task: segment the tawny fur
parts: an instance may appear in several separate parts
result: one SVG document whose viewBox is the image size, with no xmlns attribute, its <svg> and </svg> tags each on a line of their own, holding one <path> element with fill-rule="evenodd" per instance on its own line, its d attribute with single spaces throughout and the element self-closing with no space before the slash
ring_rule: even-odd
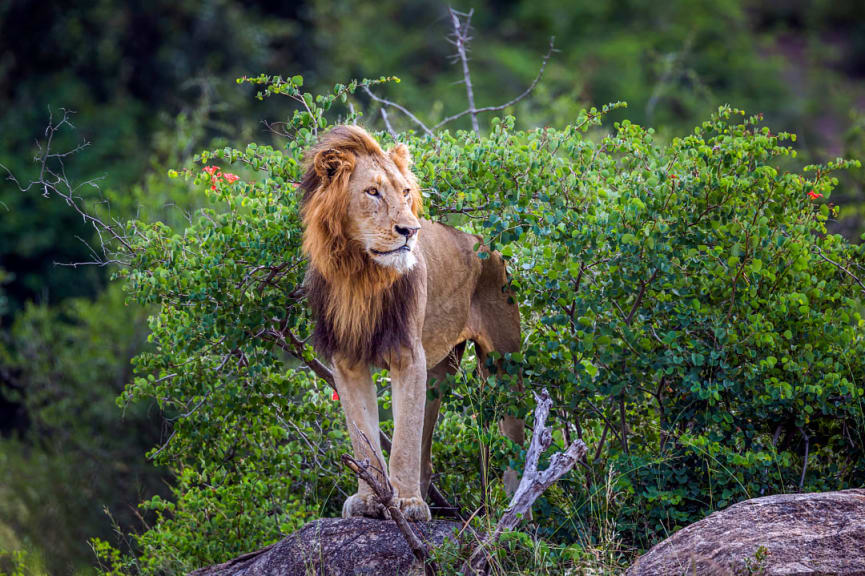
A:
<svg viewBox="0 0 865 576">
<path fill-rule="evenodd" d="M 356 126 L 338 126 L 326 134 L 306 155 L 307 170 L 301 188 L 304 195 L 302 213 L 304 228 L 303 248 L 310 262 L 305 284 L 316 320 L 316 349 L 330 360 L 356 457 L 376 462 L 381 455 L 378 439 L 378 408 L 369 365 L 390 368 L 395 426 L 388 472 L 400 506 L 411 520 L 429 519 L 429 510 L 423 500 L 431 476 L 430 447 L 441 399 L 426 403 L 427 378 L 440 379 L 455 371 L 466 340 L 474 341 L 480 364 L 490 352 L 517 352 L 520 344 L 519 312 L 509 290 L 504 262 L 498 254 L 480 247 L 487 257 L 480 259 L 476 250 L 481 238 L 420 218 L 422 203 L 407 147 L 398 144 L 386 153 L 370 135 Z M 359 482 L 358 493 L 346 500 L 342 514 L 377 516 L 383 512 L 367 486 Z M 517 443 L 523 440 L 523 422 L 510 418 L 500 423 L 505 434 Z"/>
</svg>

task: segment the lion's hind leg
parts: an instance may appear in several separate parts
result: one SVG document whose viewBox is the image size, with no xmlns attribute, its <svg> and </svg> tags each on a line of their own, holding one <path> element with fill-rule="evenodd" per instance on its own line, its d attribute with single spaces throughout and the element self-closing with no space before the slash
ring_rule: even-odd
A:
<svg viewBox="0 0 865 576">
<path fill-rule="evenodd" d="M 442 390 L 440 385 L 448 376 L 457 373 L 466 345 L 464 341 L 455 346 L 448 356 L 427 372 L 427 387 L 428 391 L 434 387 L 437 388 L 433 394 L 428 393 L 425 408 L 422 438 L 421 463 L 421 493 L 423 497 L 427 497 L 433 473 L 433 467 L 431 461 L 431 452 L 433 437 L 442 400 Z"/>
<path fill-rule="evenodd" d="M 520 351 L 521 341 L 521 331 L 519 310 L 512 293 L 508 287 L 507 274 L 504 261 L 498 253 L 488 252 L 489 257 L 482 260 L 482 270 L 473 296 L 470 321 L 477 353 L 479 374 L 482 378 L 486 377 L 485 365 L 487 356 L 494 351 L 500 354 L 514 353 Z M 499 422 L 500 432 L 514 443 L 521 445 L 525 442 L 525 428 L 524 421 L 506 413 Z M 513 495 L 519 483 L 519 475 L 509 466 L 502 475 L 507 495 Z M 519 381 L 514 392 L 523 393 L 522 385 Z"/>
</svg>

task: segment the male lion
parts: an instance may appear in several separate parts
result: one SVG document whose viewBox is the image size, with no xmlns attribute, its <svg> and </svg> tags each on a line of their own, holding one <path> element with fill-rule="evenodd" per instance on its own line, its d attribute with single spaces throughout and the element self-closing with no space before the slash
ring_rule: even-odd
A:
<svg viewBox="0 0 865 576">
<path fill-rule="evenodd" d="M 409 520 L 428 520 L 431 514 L 423 498 L 429 486 L 431 473 L 430 449 L 441 400 L 426 401 L 427 379 L 441 379 L 456 370 L 467 339 L 475 343 L 480 366 L 490 351 L 517 352 L 520 345 L 520 315 L 507 287 L 505 264 L 497 253 L 481 248 L 489 256 L 481 260 L 474 249 L 480 238 L 441 224 L 420 219 L 422 202 L 418 184 L 410 169 L 409 149 L 401 143 L 385 152 L 365 130 L 355 126 L 339 126 L 326 133 L 306 155 L 306 171 L 302 184 L 303 249 L 310 261 L 304 284 L 316 321 L 314 341 L 317 350 L 331 361 L 338 394 L 346 417 L 355 457 L 377 462 L 381 455 L 376 389 L 371 377 L 370 366 L 390 369 L 395 427 L 388 472 L 400 508 Z M 368 486 L 359 480 L 358 491 L 343 503 L 343 516 L 383 516 L 383 510 Z M 506 418 L 499 427 L 514 441 L 523 442 L 523 423 L 515 418 Z"/>
</svg>

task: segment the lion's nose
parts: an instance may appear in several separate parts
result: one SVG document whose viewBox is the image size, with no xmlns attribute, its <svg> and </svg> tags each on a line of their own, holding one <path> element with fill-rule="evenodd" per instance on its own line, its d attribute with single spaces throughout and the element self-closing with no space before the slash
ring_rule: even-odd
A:
<svg viewBox="0 0 865 576">
<path fill-rule="evenodd" d="M 414 227 L 402 226 L 396 225 L 394 228 L 397 233 L 406 237 L 406 239 L 411 238 L 419 229 L 419 227 Z"/>
</svg>

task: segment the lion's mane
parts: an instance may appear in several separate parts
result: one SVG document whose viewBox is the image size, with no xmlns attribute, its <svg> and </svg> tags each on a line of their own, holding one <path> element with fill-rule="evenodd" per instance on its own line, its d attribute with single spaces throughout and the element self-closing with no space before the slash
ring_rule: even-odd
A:
<svg viewBox="0 0 865 576">
<path fill-rule="evenodd" d="M 359 155 L 369 155 L 384 162 L 392 161 L 412 183 L 412 212 L 420 214 L 422 203 L 418 188 L 410 171 L 408 150 L 400 143 L 388 154 L 363 130 L 350 126 L 339 126 L 322 136 L 317 145 L 308 151 L 305 158 L 306 171 L 300 187 L 302 193 L 303 249 L 310 261 L 304 285 L 316 322 L 313 341 L 317 350 L 329 359 L 337 352 L 348 360 L 379 365 L 386 364 L 391 352 L 411 345 L 412 336 L 409 331 L 411 315 L 416 313 L 417 268 L 403 274 L 377 264 L 360 244 L 347 235 L 347 218 L 349 206 L 348 182 Z"/>
</svg>

